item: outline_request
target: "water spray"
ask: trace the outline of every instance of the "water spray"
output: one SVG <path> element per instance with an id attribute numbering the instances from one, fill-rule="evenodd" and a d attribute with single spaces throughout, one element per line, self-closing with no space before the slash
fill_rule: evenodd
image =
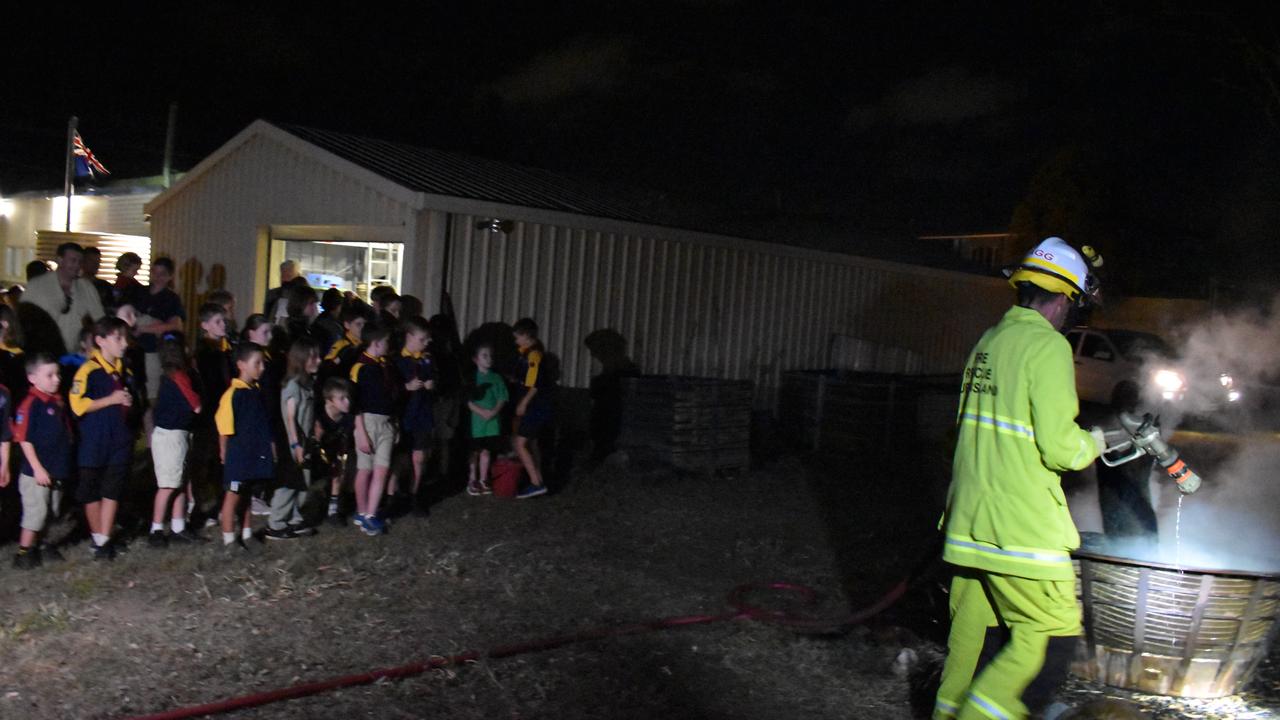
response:
<path id="1" fill-rule="evenodd" d="M 1103 429 L 1107 447 L 1101 456 L 1102 462 L 1109 467 L 1117 467 L 1145 455 L 1152 456 L 1170 479 L 1174 480 L 1181 494 L 1195 493 L 1201 485 L 1201 479 L 1181 458 L 1177 449 L 1167 443 L 1160 434 L 1159 419 L 1148 413 L 1140 416 L 1131 412 L 1120 412 L 1116 417 L 1121 428 Z"/>

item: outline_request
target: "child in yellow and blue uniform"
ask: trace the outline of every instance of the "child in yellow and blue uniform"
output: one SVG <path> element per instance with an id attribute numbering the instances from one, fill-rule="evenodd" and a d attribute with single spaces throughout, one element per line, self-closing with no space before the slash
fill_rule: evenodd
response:
<path id="1" fill-rule="evenodd" d="M 75 497 L 83 506 L 93 540 L 94 559 L 114 559 L 115 551 L 110 538 L 119 502 L 124 490 L 134 439 L 129 423 L 129 411 L 134 399 L 130 389 L 130 372 L 123 361 L 128 341 L 128 327 L 124 320 L 113 317 L 103 317 L 94 326 L 95 351 L 77 371 L 68 397 L 72 411 L 79 419 L 79 480 Z"/>
<path id="2" fill-rule="evenodd" d="M 355 525 L 371 536 L 385 532 L 385 524 L 378 514 L 389 471 L 397 427 L 394 415 L 398 383 L 393 377 L 393 372 L 385 360 L 390 334 L 386 328 L 377 327 L 364 333 L 367 348 L 349 372 L 355 391 L 355 443 L 357 451 L 356 494 L 357 515 L 352 519 Z"/>
<path id="3" fill-rule="evenodd" d="M 220 453 L 223 464 L 223 486 L 225 494 L 220 517 L 224 545 L 248 549 L 246 542 L 252 538 L 250 506 L 247 500 L 254 489 L 265 484 L 274 476 L 276 454 L 265 397 L 258 383 L 265 369 L 262 347 L 246 340 L 237 347 L 235 356 L 238 375 L 231 383 L 220 400 L 215 417 L 220 443 Z M 238 540 L 234 532 L 234 521 L 238 514 L 241 521 L 241 534 Z"/>
<path id="4" fill-rule="evenodd" d="M 188 516 L 194 511 L 196 502 L 202 503 L 211 514 L 220 507 L 220 466 L 217 433 L 214 417 L 222 396 L 230 385 L 235 373 L 233 356 L 234 349 L 227 337 L 227 318 L 225 306 L 207 301 L 199 308 L 198 317 L 200 328 L 194 358 L 201 408 L 192 427 L 192 435 L 189 450 L 189 466 L 196 470 L 193 480 L 192 497 L 188 505 Z M 213 496 L 212 503 L 204 499 L 205 493 Z"/>
<path id="5" fill-rule="evenodd" d="M 412 317 L 405 324 L 404 346 L 396 360 L 396 366 L 406 394 L 401 420 L 401 429 L 411 454 L 413 473 L 411 495 L 420 513 L 425 512 L 425 505 L 421 495 L 422 479 L 427 458 L 433 442 L 434 418 L 434 373 L 431 355 L 427 348 L 430 338 L 430 331 L 426 320 L 420 317 Z"/>
<path id="6" fill-rule="evenodd" d="M 521 391 L 516 406 L 516 430 L 515 445 L 516 451 L 529 477 L 530 484 L 519 492 L 518 498 L 535 497 L 546 493 L 547 489 L 541 471 L 541 455 L 539 445 L 539 437 L 552 421 L 552 394 L 555 385 L 550 374 L 544 370 L 544 349 L 538 337 L 539 328 L 532 318 L 522 318 L 513 325 L 513 336 L 520 354 L 517 375 Z"/>
<path id="7" fill-rule="evenodd" d="M 360 356 L 362 348 L 367 341 L 362 335 L 369 316 L 363 307 L 349 306 L 343 309 L 340 317 L 345 334 L 335 341 L 323 358 L 320 374 L 322 381 L 332 377 L 347 378 L 353 365 Z"/>

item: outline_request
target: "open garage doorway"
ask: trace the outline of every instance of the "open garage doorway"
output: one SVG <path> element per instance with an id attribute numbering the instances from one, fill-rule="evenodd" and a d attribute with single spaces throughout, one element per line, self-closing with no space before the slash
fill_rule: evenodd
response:
<path id="1" fill-rule="evenodd" d="M 389 285 L 402 292 L 404 248 L 403 243 L 382 241 L 378 228 L 337 229 L 330 226 L 272 226 L 267 269 L 269 287 L 279 286 L 278 267 L 287 259 L 296 261 L 310 285 L 318 291 L 334 287 L 345 292 L 350 292 L 367 301 L 372 289 L 380 285 Z"/>

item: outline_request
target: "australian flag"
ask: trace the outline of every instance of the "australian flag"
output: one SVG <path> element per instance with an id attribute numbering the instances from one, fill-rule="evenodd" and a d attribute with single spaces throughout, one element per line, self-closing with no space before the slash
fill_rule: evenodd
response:
<path id="1" fill-rule="evenodd" d="M 110 174 L 103 164 L 99 161 L 93 153 L 84 143 L 77 130 L 73 138 L 73 153 L 75 157 L 76 171 L 76 177 L 87 177 L 91 179 L 95 178 L 95 173 Z"/>

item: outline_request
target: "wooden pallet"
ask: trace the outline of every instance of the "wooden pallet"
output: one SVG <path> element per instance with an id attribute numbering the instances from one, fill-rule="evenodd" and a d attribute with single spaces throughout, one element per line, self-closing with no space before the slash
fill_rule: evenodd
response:
<path id="1" fill-rule="evenodd" d="M 685 471 L 724 471 L 745 469 L 750 463 L 750 433 L 754 388 L 751 382 L 680 376 L 643 376 L 625 379 L 623 419 L 619 447 L 641 449 L 677 469 Z"/>

